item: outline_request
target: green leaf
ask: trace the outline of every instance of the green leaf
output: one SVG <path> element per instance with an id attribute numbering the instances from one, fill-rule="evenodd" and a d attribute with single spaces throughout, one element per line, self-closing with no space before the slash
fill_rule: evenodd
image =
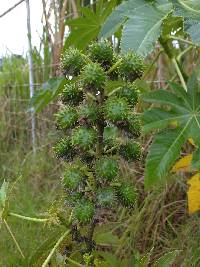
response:
<path id="1" fill-rule="evenodd" d="M 107 264 L 108 262 L 108 266 L 113 267 L 121 267 L 120 261 L 118 261 L 117 257 L 112 253 L 108 252 L 104 252 L 100 251 L 97 253 L 102 257 L 103 257 L 106 262 Z"/>
<path id="2" fill-rule="evenodd" d="M 108 37 L 115 33 L 122 25 L 123 27 L 121 45 L 122 52 L 126 52 L 131 49 L 143 56 L 147 55 L 153 50 L 155 42 L 156 42 L 160 35 L 161 30 L 161 26 L 164 20 L 168 15 L 172 8 L 172 5 L 167 1 L 159 0 L 154 4 L 144 0 L 130 0 L 124 2 L 115 9 L 112 13 L 107 19 L 100 33 L 100 37 Z"/>
<path id="3" fill-rule="evenodd" d="M 149 4 L 144 0 L 128 0 L 130 1 L 125 1 L 115 9 L 107 19 L 104 24 L 99 35 L 100 39 L 101 37 L 105 38 L 109 37 L 116 32 L 119 28 L 126 20 L 126 19 L 130 17 L 133 11 L 137 11 L 135 12 L 139 11 L 137 10 L 144 6 L 146 6 Z"/>
<path id="4" fill-rule="evenodd" d="M 189 127 L 189 122 L 187 126 L 182 129 L 170 130 L 162 132 L 156 135 L 154 140 L 149 149 L 149 152 L 146 160 L 145 171 L 145 188 L 148 188 L 156 184 L 161 184 L 163 178 L 173 165 L 180 153 L 181 148 L 187 139 L 186 134 L 187 127 Z"/>
<path id="5" fill-rule="evenodd" d="M 142 95 L 142 100 L 146 102 L 157 104 L 165 105 L 169 105 L 173 107 L 181 112 L 187 112 L 187 108 L 185 107 L 184 106 L 184 101 L 180 98 L 171 92 L 160 89 L 160 90 L 150 92 Z"/>
<path id="6" fill-rule="evenodd" d="M 186 19 L 184 24 L 185 28 L 185 30 L 190 36 L 193 42 L 197 44 L 200 44 L 200 21 L 190 19 Z"/>
<path id="7" fill-rule="evenodd" d="M 0 222 L 2 218 L 5 211 L 7 199 L 8 189 L 9 183 L 5 181 L 4 181 L 2 185 L 1 184 L 0 193 Z"/>
<path id="8" fill-rule="evenodd" d="M 144 125 L 143 127 L 143 131 L 144 133 L 148 133 L 151 131 L 156 129 L 156 130 L 165 128 L 171 123 L 176 122 L 177 119 L 179 119 L 184 116 L 177 113 L 173 113 L 170 111 L 166 111 L 162 109 L 156 108 L 154 109 L 153 109 L 145 111 L 142 117 Z"/>
<path id="9" fill-rule="evenodd" d="M 48 104 L 56 98 L 63 88 L 64 84 L 66 84 L 67 80 L 65 78 L 61 77 L 57 77 L 55 78 L 51 78 L 45 83 L 44 84 L 42 89 L 38 90 L 32 98 L 30 104 L 35 110 L 35 112 L 39 112 L 43 110 Z"/>
<path id="10" fill-rule="evenodd" d="M 200 2 L 197 0 L 175 0 L 171 1 L 173 2 L 175 8 L 174 11 L 174 15 L 184 17 L 184 30 L 189 34 L 192 39 L 192 41 L 198 44 L 200 43 Z"/>
<path id="11" fill-rule="evenodd" d="M 122 34 L 121 48 L 123 53 L 126 53 L 130 49 L 143 56 L 147 56 L 154 48 L 155 43 L 158 39 L 160 35 L 161 31 L 161 27 L 163 20 L 167 17 L 169 10 L 167 12 L 163 12 L 153 7 L 148 5 L 140 8 L 131 14 L 131 18 L 125 23 L 124 28 Z"/>
<path id="12" fill-rule="evenodd" d="M 43 262 L 43 258 L 48 254 L 49 250 L 51 250 L 55 244 L 59 235 L 62 233 L 63 233 L 63 228 L 60 228 L 60 227 L 51 231 L 51 233 L 49 233 L 48 238 L 43 241 L 37 248 L 33 253 L 27 260 L 27 266 L 31 266 L 29 267 L 36 266 L 41 266 L 42 262 Z"/>
<path id="13" fill-rule="evenodd" d="M 76 19 L 70 20 L 69 19 L 66 23 L 70 28 L 70 33 L 64 45 L 64 49 L 65 49 L 71 45 L 72 45 L 79 49 L 84 49 L 92 40 L 96 39 L 104 22 L 107 17 L 112 11 L 116 4 L 116 0 L 112 0 L 103 5 L 103 0 L 101 0 L 97 2 L 96 12 L 89 8 L 82 8 L 81 11 L 82 12 L 84 16 Z"/>
<path id="14" fill-rule="evenodd" d="M 155 107 L 147 111 L 142 115 L 143 124 L 143 131 L 147 133 L 152 130 L 157 131 L 161 129 L 163 131 L 156 134 L 154 140 L 149 149 L 149 152 L 146 160 L 145 179 L 145 187 L 147 188 L 153 185 L 160 183 L 172 166 L 179 155 L 182 147 L 188 138 L 192 138 L 196 144 L 200 145 L 200 94 L 198 90 L 198 82 L 195 72 L 189 79 L 187 85 L 188 90 L 186 93 L 180 85 L 170 83 L 174 93 L 162 90 L 154 91 L 143 95 L 142 100 L 159 106 L 160 107 Z M 197 155 L 195 156 L 196 161 L 198 165 Z M 167 131 L 162 129 L 167 128 Z"/>
<path id="15" fill-rule="evenodd" d="M 158 260 L 153 266 L 154 267 L 168 267 L 172 266 L 172 265 L 175 260 L 177 256 L 180 252 L 181 251 L 176 250 L 175 251 L 169 252 L 165 254 L 161 257 Z"/>
<path id="16" fill-rule="evenodd" d="M 94 239 L 97 244 L 106 245 L 115 245 L 119 244 L 119 238 L 115 235 L 114 235 L 110 232 L 104 232 L 106 233 L 101 233 L 95 234 Z"/>

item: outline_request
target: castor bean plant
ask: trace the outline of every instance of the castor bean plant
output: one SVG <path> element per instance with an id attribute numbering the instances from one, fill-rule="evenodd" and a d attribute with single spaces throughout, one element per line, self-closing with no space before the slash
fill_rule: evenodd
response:
<path id="1" fill-rule="evenodd" d="M 80 245 L 83 258 L 94 250 L 96 245 L 93 239 L 94 230 L 96 225 L 104 223 L 106 210 L 115 213 L 119 205 L 131 210 L 137 199 L 137 190 L 132 182 L 124 180 L 120 167 L 123 161 L 130 163 L 134 161 L 139 161 L 141 157 L 141 147 L 137 139 L 140 135 L 140 121 L 134 109 L 138 101 L 139 93 L 139 87 L 133 82 L 142 76 L 145 66 L 141 57 L 131 52 L 127 54 L 120 56 L 115 53 L 110 43 L 106 41 L 98 43 L 94 43 L 89 46 L 86 55 L 76 49 L 71 48 L 63 53 L 61 61 L 61 68 L 63 75 L 70 80 L 64 87 L 60 97 L 62 103 L 60 109 L 55 117 L 57 128 L 61 131 L 63 136 L 54 147 L 54 151 L 57 157 L 63 160 L 64 166 L 63 174 L 61 179 L 64 195 L 64 202 L 65 208 L 71 211 L 70 229 L 73 241 Z M 117 87 L 110 89 L 109 84 L 120 84 Z"/>

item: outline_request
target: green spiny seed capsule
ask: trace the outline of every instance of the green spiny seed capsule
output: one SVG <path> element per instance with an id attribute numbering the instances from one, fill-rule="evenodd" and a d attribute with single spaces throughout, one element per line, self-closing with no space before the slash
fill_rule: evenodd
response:
<path id="1" fill-rule="evenodd" d="M 109 98 L 105 103 L 104 107 L 104 111 L 106 119 L 107 119 L 113 122 L 122 121 L 126 119 L 130 111 L 130 107 L 126 99 L 122 98 L 112 97 L 114 98 Z"/>
<path id="2" fill-rule="evenodd" d="M 129 139 L 126 143 L 120 146 L 119 153 L 124 159 L 130 161 L 135 160 L 139 160 L 141 157 L 141 145 L 137 142 L 130 140 Z"/>
<path id="3" fill-rule="evenodd" d="M 65 130 L 74 126 L 75 126 L 76 123 L 78 119 L 78 114 L 75 108 L 74 107 L 66 106 L 67 107 L 62 107 L 60 111 L 56 114 L 57 122 L 57 123 L 60 128 Z"/>
<path id="4" fill-rule="evenodd" d="M 135 137 L 139 137 L 141 134 L 141 122 L 139 118 L 136 114 L 133 114 L 129 116 L 128 119 L 128 131 Z"/>
<path id="5" fill-rule="evenodd" d="M 63 103 L 71 105 L 77 105 L 81 102 L 83 101 L 83 91 L 80 89 L 79 89 L 77 85 L 73 83 L 74 84 L 66 84 L 64 87 L 63 91 L 61 95 L 61 100 L 62 98 Z"/>
<path id="6" fill-rule="evenodd" d="M 65 204 L 71 207 L 74 206 L 81 201 L 82 197 L 83 197 L 83 193 L 81 192 L 74 191 L 70 190 L 72 191 L 68 192 L 65 198 Z"/>
<path id="7" fill-rule="evenodd" d="M 92 91 L 96 93 L 103 88 L 104 85 L 106 80 L 106 76 L 104 71 L 101 66 L 97 63 L 91 63 L 87 65 L 86 65 L 83 70 L 81 74 L 81 75 L 83 86 L 86 90 Z"/>
<path id="8" fill-rule="evenodd" d="M 127 84 L 122 87 L 121 88 L 117 93 L 116 95 L 123 98 L 123 97 L 126 98 L 126 99 L 130 105 L 134 107 L 138 102 L 139 91 L 137 86 L 134 84 L 129 83 Z"/>
<path id="9" fill-rule="evenodd" d="M 66 169 L 63 176 L 63 185 L 69 189 L 71 190 L 75 190 L 78 186 L 80 183 L 80 182 L 84 180 L 84 174 L 79 165 L 75 164 L 70 164 L 72 165 L 67 165 Z"/>
<path id="10" fill-rule="evenodd" d="M 86 199 L 82 199 L 80 202 L 75 205 L 74 210 L 74 215 L 75 219 L 76 219 L 81 223 L 87 223 L 92 220 L 94 213 L 94 204 L 90 201 Z"/>
<path id="11" fill-rule="evenodd" d="M 80 116 L 79 123 L 84 124 L 90 123 L 94 123 L 98 120 L 99 116 L 99 112 L 98 107 L 94 104 L 87 104 L 89 105 L 85 105 L 80 107 L 79 116 Z"/>
<path id="12" fill-rule="evenodd" d="M 116 198 L 115 193 L 111 187 L 106 187 L 108 188 L 105 188 L 98 190 L 97 195 L 97 202 L 100 206 L 105 207 L 109 207 L 113 206 L 113 205 L 115 202 Z"/>
<path id="13" fill-rule="evenodd" d="M 113 50 L 111 44 L 107 41 L 103 41 L 98 43 L 93 43 L 93 44 L 89 46 L 89 57 L 90 57 L 92 61 L 98 62 L 103 68 L 107 70 L 112 64 L 113 62 Z"/>
<path id="14" fill-rule="evenodd" d="M 63 139 L 59 140 L 53 148 L 53 149 L 55 153 L 58 158 L 65 157 L 67 159 L 72 159 L 74 155 L 74 151 L 73 147 L 69 138 L 61 138 Z"/>
<path id="15" fill-rule="evenodd" d="M 131 185 L 124 183 L 117 189 L 117 195 L 120 202 L 123 206 L 128 207 L 133 206 L 137 198 L 137 193 L 134 187 Z"/>
<path id="16" fill-rule="evenodd" d="M 108 180 L 106 181 L 111 181 L 117 177 L 119 171 L 119 167 L 117 161 L 115 159 L 108 157 L 102 157 L 97 161 L 95 167 L 96 175 L 99 179 Z"/>
<path id="17" fill-rule="evenodd" d="M 143 60 L 139 55 L 133 53 L 129 53 L 125 55 L 122 58 L 121 64 L 119 66 L 119 72 L 121 77 L 126 80 L 132 82 L 138 78 L 139 78 L 142 76 L 145 69 L 145 66 Z"/>
<path id="18" fill-rule="evenodd" d="M 62 55 L 61 60 L 61 69 L 64 74 L 65 75 L 69 75 L 76 76 L 80 74 L 80 72 L 85 64 L 86 64 L 85 56 L 78 50 L 76 49 L 70 48 Z"/>
<path id="19" fill-rule="evenodd" d="M 97 132 L 92 128 L 93 127 L 89 128 L 85 126 L 82 126 L 75 128 L 72 135 L 72 144 L 77 146 L 85 150 L 89 149 L 94 146 L 97 139 Z"/>

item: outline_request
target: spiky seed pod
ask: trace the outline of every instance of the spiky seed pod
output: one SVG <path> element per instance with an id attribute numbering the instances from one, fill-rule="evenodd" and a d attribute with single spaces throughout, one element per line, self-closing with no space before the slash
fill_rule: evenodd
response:
<path id="1" fill-rule="evenodd" d="M 69 191 L 66 196 L 65 199 L 65 204 L 71 207 L 73 207 L 78 203 L 80 202 L 83 196 L 83 193 L 81 192 L 73 191 Z"/>
<path id="2" fill-rule="evenodd" d="M 138 102 L 139 94 L 139 90 L 137 86 L 135 84 L 127 83 L 126 85 L 122 86 L 120 90 L 118 91 L 117 91 L 116 95 L 119 97 L 126 98 L 126 99 L 131 106 L 134 107 Z"/>
<path id="3" fill-rule="evenodd" d="M 61 99 L 63 103 L 71 105 L 79 105 L 79 103 L 83 101 L 84 95 L 82 90 L 78 88 L 78 86 L 74 83 L 70 83 L 65 85 L 63 90 L 61 94 Z"/>
<path id="4" fill-rule="evenodd" d="M 133 206 L 137 198 L 137 194 L 136 190 L 132 185 L 125 183 L 123 183 L 117 190 L 117 196 L 121 204 L 126 207 L 130 207 Z"/>
<path id="5" fill-rule="evenodd" d="M 86 61 L 85 57 L 79 50 L 71 48 L 69 48 L 69 49 L 65 51 L 61 58 L 61 69 L 65 76 L 66 75 L 70 75 L 75 76 L 79 75 L 83 67 L 86 63 Z"/>
<path id="6" fill-rule="evenodd" d="M 106 40 L 98 43 L 93 43 L 93 44 L 89 46 L 89 57 L 90 57 L 92 61 L 97 62 L 106 70 L 112 65 L 113 61 L 113 50 L 111 44 L 107 41 Z"/>
<path id="7" fill-rule="evenodd" d="M 87 65 L 86 65 L 81 73 L 81 79 L 84 89 L 96 93 L 103 88 L 104 85 L 106 80 L 106 75 L 104 71 L 101 66 L 97 63 L 91 63 Z"/>
<path id="8" fill-rule="evenodd" d="M 64 173 L 62 181 L 63 181 L 63 185 L 67 188 L 71 190 L 75 190 L 78 186 L 80 183 L 80 182 L 84 180 L 84 173 L 81 169 L 81 168 L 82 167 L 77 164 L 70 164 L 69 166 L 68 164 Z"/>
<path id="9" fill-rule="evenodd" d="M 72 135 L 72 144 L 81 148 L 82 149 L 86 150 L 89 149 L 94 146 L 95 143 L 97 139 L 97 132 L 92 128 L 93 127 L 89 128 L 85 126 L 81 126 L 74 129 Z"/>
<path id="10" fill-rule="evenodd" d="M 109 207 L 113 206 L 116 200 L 115 192 L 114 192 L 113 188 L 109 187 L 101 189 L 99 189 L 97 193 L 97 201 L 98 205 L 99 205 L 106 208 Z"/>
<path id="11" fill-rule="evenodd" d="M 119 171 L 119 167 L 117 161 L 115 159 L 108 157 L 102 157 L 96 162 L 95 166 L 95 170 L 97 178 L 104 180 L 111 181 L 117 177 Z"/>
<path id="12" fill-rule="evenodd" d="M 141 134 L 141 122 L 138 116 L 139 115 L 134 114 L 130 114 L 132 115 L 129 115 L 128 120 L 128 131 L 135 137 L 139 137 Z"/>
<path id="13" fill-rule="evenodd" d="M 122 121 L 126 119 L 130 111 L 130 107 L 126 99 L 122 98 L 112 97 L 114 98 L 109 98 L 105 101 L 104 108 L 105 118 L 109 120 L 114 123 L 120 121 Z"/>
<path id="14" fill-rule="evenodd" d="M 119 72 L 121 77 L 126 80 L 132 82 L 138 78 L 139 78 L 142 76 L 145 69 L 145 66 L 142 58 L 138 55 L 130 52 L 122 57 L 122 61 L 120 65 L 119 66 Z"/>
<path id="15" fill-rule="evenodd" d="M 86 199 L 82 199 L 80 202 L 75 205 L 73 212 L 75 219 L 76 219 L 81 223 L 87 223 L 92 220 L 94 213 L 94 204 L 90 201 Z"/>
<path id="16" fill-rule="evenodd" d="M 139 160 L 141 157 L 141 145 L 139 143 L 132 140 L 128 140 L 126 143 L 120 146 L 119 153 L 125 160 L 130 161 Z"/>
<path id="17" fill-rule="evenodd" d="M 99 111 L 98 107 L 94 104 L 87 104 L 89 105 L 84 105 L 80 107 L 79 114 L 80 120 L 79 118 L 79 123 L 81 124 L 85 124 L 89 123 L 93 124 L 94 123 L 98 120 L 99 116 Z"/>
<path id="18" fill-rule="evenodd" d="M 58 158 L 62 158 L 63 157 L 67 159 L 72 160 L 73 157 L 75 153 L 75 151 L 71 143 L 71 140 L 68 138 L 61 138 L 63 139 L 59 140 L 53 148 L 55 154 Z"/>
<path id="19" fill-rule="evenodd" d="M 111 126 L 109 125 L 105 127 L 104 130 L 103 136 L 105 141 L 114 139 L 114 140 L 119 136 L 119 132 L 117 127 L 115 126 Z"/>
<path id="20" fill-rule="evenodd" d="M 74 107 L 66 106 L 64 107 L 62 107 L 58 113 L 56 115 L 57 123 L 59 127 L 60 128 L 64 130 L 74 127 L 78 119 L 78 114 L 75 108 Z"/>

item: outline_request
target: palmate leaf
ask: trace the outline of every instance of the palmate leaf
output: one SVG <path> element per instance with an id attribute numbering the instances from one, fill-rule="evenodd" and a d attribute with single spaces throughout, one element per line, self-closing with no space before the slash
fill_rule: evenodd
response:
<path id="1" fill-rule="evenodd" d="M 112 13 L 107 19 L 101 31 L 99 36 L 105 38 L 110 36 L 116 32 L 122 25 L 123 27 L 121 45 L 122 52 L 126 52 L 131 49 L 145 57 L 147 55 L 153 50 L 155 43 L 160 35 L 161 30 L 161 26 L 164 20 L 168 15 L 172 9 L 172 5 L 168 1 L 158 0 L 153 4 L 148 1 L 142 0 L 129 0 L 124 2 L 115 9 Z"/>
<path id="2" fill-rule="evenodd" d="M 145 183 L 146 188 L 147 188 L 160 182 L 166 175 L 180 154 L 181 148 L 188 138 L 192 138 L 197 146 L 200 144 L 200 94 L 198 90 L 198 86 L 196 76 L 194 73 L 187 83 L 188 90 L 186 93 L 180 85 L 175 84 L 171 84 L 174 93 L 162 90 L 154 91 L 143 95 L 142 97 L 143 101 L 159 105 L 159 108 L 155 107 L 145 112 L 142 117 L 143 123 L 143 129 L 145 133 L 152 131 L 160 131 L 155 136 L 154 140 L 150 146 L 148 155 L 146 160 Z M 198 156 L 198 152 L 194 162 L 199 162 Z M 167 128 L 167 131 L 162 129 Z"/>
<path id="3" fill-rule="evenodd" d="M 131 17 L 127 21 L 124 26 L 122 34 L 121 47 L 122 53 L 126 53 L 130 49 L 143 56 L 147 56 L 154 48 L 155 43 L 159 37 L 161 32 L 161 26 L 164 19 L 168 16 L 168 12 L 164 12 L 149 5 L 150 6 L 143 6 L 131 13 Z"/>
<path id="4" fill-rule="evenodd" d="M 83 13 L 83 17 L 80 17 L 76 19 L 71 20 L 67 20 L 66 24 L 70 27 L 70 33 L 64 45 L 64 49 L 68 48 L 71 44 L 72 45 L 79 49 L 84 49 L 92 40 L 96 39 L 106 18 L 107 18 L 112 11 L 116 4 L 116 0 L 112 0 L 107 2 L 108 3 L 103 4 L 103 0 L 98 0 L 100 1 L 97 1 L 96 11 L 95 12 L 91 9 L 88 7 L 82 8 L 81 11 Z"/>
<path id="5" fill-rule="evenodd" d="M 184 29 L 190 36 L 195 43 L 200 43 L 200 1 L 198 0 L 173 0 L 172 2 L 175 8 L 174 11 L 174 15 L 184 17 Z"/>

